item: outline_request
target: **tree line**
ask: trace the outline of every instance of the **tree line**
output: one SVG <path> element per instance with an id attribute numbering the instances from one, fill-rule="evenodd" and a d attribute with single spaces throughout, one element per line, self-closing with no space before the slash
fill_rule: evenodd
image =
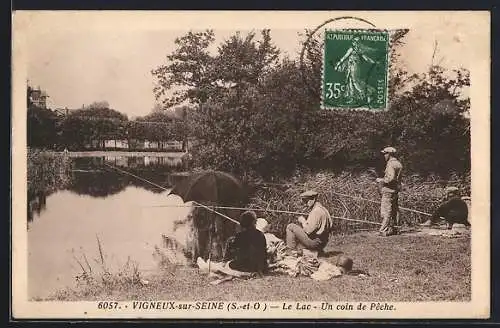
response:
<path id="1" fill-rule="evenodd" d="M 124 114 L 111 108 L 107 102 L 95 102 L 85 107 L 63 113 L 59 113 L 52 109 L 38 107 L 27 97 L 27 139 L 28 147 L 61 150 L 66 148 L 72 150 L 95 149 L 104 149 L 105 140 L 126 140 L 133 149 L 134 142 L 149 141 L 154 142 L 177 141 L 184 141 L 186 136 L 185 125 L 182 114 L 185 110 L 181 107 L 170 111 L 154 111 L 148 115 L 131 120 Z"/>
<path id="2" fill-rule="evenodd" d="M 463 68 L 448 70 L 431 63 L 427 72 L 411 75 L 400 62 L 398 50 L 402 47 L 408 30 L 401 30 L 392 34 L 392 45 L 389 87 L 389 110 L 380 112 L 336 110 L 320 110 L 320 89 L 322 50 L 321 36 L 312 36 L 306 29 L 301 44 L 304 50 L 298 60 L 280 56 L 280 50 L 273 44 L 270 29 L 244 34 L 238 32 L 218 45 L 215 53 L 210 51 L 216 40 L 212 29 L 200 32 L 190 32 L 175 39 L 176 49 L 166 57 L 168 62 L 151 71 L 156 81 L 155 95 L 167 108 L 188 102 L 190 106 L 186 111 L 189 133 L 196 141 L 191 151 L 197 166 L 229 171 L 242 176 L 253 176 L 266 179 L 289 176 L 297 172 L 326 169 L 337 171 L 355 171 L 369 168 L 384 169 L 379 150 L 388 145 L 395 146 L 408 174 L 436 174 L 442 176 L 466 174 L 470 169 L 470 121 L 468 117 L 470 102 L 466 95 L 470 80 L 469 71 Z"/>

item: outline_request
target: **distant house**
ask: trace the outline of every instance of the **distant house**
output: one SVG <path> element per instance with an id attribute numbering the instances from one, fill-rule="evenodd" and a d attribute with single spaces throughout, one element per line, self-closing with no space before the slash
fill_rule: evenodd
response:
<path id="1" fill-rule="evenodd" d="M 69 115 L 71 112 L 75 110 L 76 109 L 70 109 L 66 107 L 64 108 L 59 108 L 54 110 L 54 113 L 59 116 L 62 117 Z"/>
<path id="2" fill-rule="evenodd" d="M 182 151 L 183 149 L 183 143 L 180 141 L 165 141 L 167 142 L 163 142 L 162 149 L 174 151 Z"/>
<path id="3" fill-rule="evenodd" d="M 148 140 L 144 141 L 144 149 L 158 149 L 160 144 L 160 143 L 156 141 L 151 141 Z"/>
<path id="4" fill-rule="evenodd" d="M 129 140 L 104 140 L 104 148 L 107 149 L 127 149 L 129 148 L 128 141 Z"/>
<path id="5" fill-rule="evenodd" d="M 28 89 L 30 102 L 35 106 L 41 108 L 47 108 L 47 98 L 49 97 L 46 92 L 41 90 L 40 87 L 36 87 L 38 88 L 30 88 Z"/>

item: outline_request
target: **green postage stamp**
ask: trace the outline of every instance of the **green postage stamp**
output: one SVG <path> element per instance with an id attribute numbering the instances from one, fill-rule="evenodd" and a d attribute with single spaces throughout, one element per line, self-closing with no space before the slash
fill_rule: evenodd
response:
<path id="1" fill-rule="evenodd" d="M 387 109 L 389 35 L 388 31 L 364 30 L 325 30 L 322 84 L 322 109 L 358 109 L 383 110 Z"/>

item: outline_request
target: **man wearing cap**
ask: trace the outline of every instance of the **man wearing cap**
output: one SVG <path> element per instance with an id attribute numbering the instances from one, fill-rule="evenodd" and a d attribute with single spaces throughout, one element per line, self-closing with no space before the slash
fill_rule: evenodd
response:
<path id="1" fill-rule="evenodd" d="M 385 174 L 383 178 L 377 178 L 376 181 L 381 184 L 381 209 L 380 213 L 382 218 L 382 223 L 379 231 L 382 236 L 389 236 L 395 234 L 396 232 L 393 226 L 396 220 L 398 211 L 398 194 L 401 188 L 402 169 L 402 165 L 395 156 L 397 150 L 393 147 L 386 147 L 381 152 L 383 155 L 386 162 Z"/>
<path id="2" fill-rule="evenodd" d="M 310 190 L 301 194 L 302 203 L 305 203 L 309 212 L 307 219 L 301 216 L 297 219 L 301 224 L 301 226 L 293 223 L 289 224 L 286 229 L 286 243 L 288 248 L 295 251 L 299 246 L 314 251 L 322 252 L 328 241 L 331 229 L 333 224 L 332 219 L 327 209 L 317 200 L 318 194 L 316 191 Z"/>
<path id="3" fill-rule="evenodd" d="M 454 223 L 463 224 L 468 227 L 470 226 L 468 219 L 468 208 L 467 204 L 460 196 L 459 189 L 456 187 L 448 187 L 445 189 L 446 195 L 444 201 L 436 210 L 433 214 L 431 218 L 421 226 L 430 226 L 436 224 L 438 220 L 442 218 L 446 221 L 447 229 L 451 229 Z"/>

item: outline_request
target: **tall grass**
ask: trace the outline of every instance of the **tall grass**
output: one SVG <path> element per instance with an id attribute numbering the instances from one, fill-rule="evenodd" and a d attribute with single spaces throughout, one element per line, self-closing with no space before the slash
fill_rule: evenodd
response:
<path id="1" fill-rule="evenodd" d="M 334 233 L 343 234 L 367 230 L 377 230 L 380 222 L 380 193 L 374 177 L 371 173 L 360 174 L 346 173 L 338 174 L 327 172 L 323 172 L 315 174 L 308 174 L 296 177 L 289 183 L 260 186 L 251 201 L 250 207 L 298 212 L 306 212 L 301 203 L 300 193 L 311 188 L 319 193 L 319 200 L 330 212 L 332 216 L 354 220 L 367 221 L 372 223 L 365 223 L 340 219 L 334 219 Z M 434 211 L 445 195 L 444 188 L 451 185 L 459 187 L 464 196 L 470 194 L 470 175 L 462 177 L 452 177 L 449 181 L 444 181 L 434 176 L 424 178 L 416 176 L 408 176 L 403 179 L 403 189 L 399 194 L 399 202 L 400 210 L 397 224 L 403 226 L 413 226 L 426 220 L 429 216 L 403 209 L 407 208 L 430 214 Z M 265 216 L 270 223 L 270 231 L 283 238 L 286 225 L 296 220 L 297 215 L 271 212 L 259 212 L 259 216 Z"/>
<path id="2" fill-rule="evenodd" d="M 116 268 L 112 268 L 107 261 L 108 256 L 105 252 L 100 238 L 96 236 L 98 250 L 98 254 L 89 261 L 87 255 L 83 252 L 78 255 L 73 251 L 73 259 L 82 271 L 75 276 L 76 288 L 69 287 L 55 292 L 49 299 L 64 300 L 70 299 L 74 297 L 81 298 L 91 297 L 97 295 L 110 295 L 117 291 L 126 290 L 132 286 L 137 285 L 143 285 L 145 281 L 143 280 L 138 264 L 129 257 L 124 265 Z"/>

